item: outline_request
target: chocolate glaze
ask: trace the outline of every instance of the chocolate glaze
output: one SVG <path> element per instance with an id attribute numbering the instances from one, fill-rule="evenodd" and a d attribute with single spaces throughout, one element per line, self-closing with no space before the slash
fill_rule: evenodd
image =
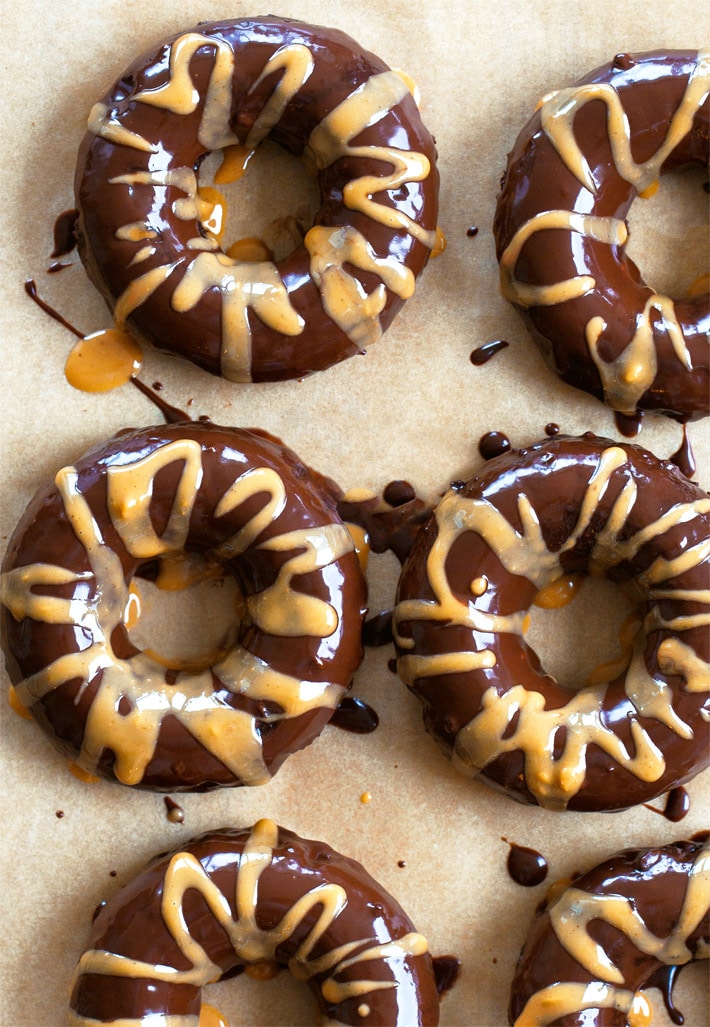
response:
<path id="1" fill-rule="evenodd" d="M 215 696 L 202 703 L 204 710 L 237 710 L 230 731 L 236 730 L 243 717 L 251 718 L 267 775 L 275 772 L 289 753 L 312 742 L 330 717 L 361 659 L 361 629 L 365 608 L 365 584 L 351 541 L 337 515 L 328 480 L 305 466 L 292 451 L 264 432 L 191 423 L 126 431 L 76 460 L 76 495 L 88 506 L 102 536 L 92 564 L 72 525 L 63 496 L 54 483 L 39 489 L 10 541 L 1 580 L 8 593 L 1 610 L 2 642 L 10 679 L 16 687 L 30 677 L 49 682 L 46 669 L 63 658 L 75 663 L 78 650 L 107 644 L 101 628 L 79 627 L 65 611 L 54 624 L 39 606 L 43 603 L 74 601 L 82 609 L 124 587 L 120 578 L 90 585 L 104 564 L 118 567 L 126 582 L 160 552 L 162 534 L 174 520 L 176 509 L 189 511 L 183 528 L 187 550 L 213 550 L 244 529 L 248 543 L 231 558 L 217 557 L 236 578 L 246 604 L 278 587 L 296 552 L 303 551 L 302 532 L 328 533 L 322 558 L 334 557 L 325 566 L 305 549 L 307 562 L 293 580 L 299 592 L 312 597 L 320 617 L 333 610 L 326 633 L 289 635 L 250 616 L 241 621 L 234 655 L 247 661 L 239 675 L 243 686 L 261 666 L 265 673 L 282 675 L 290 690 L 303 680 L 324 684 L 323 705 L 295 703 L 292 713 L 282 716 L 279 700 L 252 699 L 242 687 L 229 690 L 214 664 L 210 671 Z M 177 711 L 160 720 L 155 750 L 138 780 L 126 770 L 118 779 L 137 786 L 159 790 L 202 790 L 241 782 L 240 773 L 230 769 L 195 738 L 202 720 L 184 726 Z M 106 701 L 100 660 L 86 673 L 49 687 L 39 700 L 23 699 L 59 750 L 74 758 L 82 751 L 83 766 L 113 779 L 119 772 L 108 744 L 91 756 L 82 750 L 87 743 L 87 721 L 97 700 Z M 108 514 L 108 483 L 114 469 L 140 460 L 152 460 L 149 516 L 157 537 L 137 557 Z M 109 655 L 119 661 L 111 688 L 138 688 L 132 679 L 146 658 L 130 643 L 121 610 L 100 606 L 102 624 L 117 624 L 110 637 Z M 250 541 L 246 525 L 264 514 L 270 494 L 266 485 L 218 516 L 216 506 L 246 471 L 283 484 L 284 503 Z M 169 711 L 172 682 L 183 690 L 210 688 L 189 672 L 168 671 L 153 665 L 145 691 L 164 678 Z M 59 585 L 39 584 L 30 593 L 15 569 L 44 565 L 67 582 Z M 189 494 L 187 460 L 189 454 L 201 469 L 193 495 Z M 277 548 L 294 531 L 290 552 Z M 163 456 L 170 444 L 179 448 L 175 456 Z M 137 711 L 126 710 L 126 731 Z M 293 604 L 295 593 L 289 586 L 287 596 Z M 122 733 L 119 720 L 111 729 Z"/>
<path id="2" fill-rule="evenodd" d="M 643 281 L 636 265 L 624 254 L 623 235 L 613 244 L 599 241 L 586 232 L 557 228 L 536 231 L 524 242 L 512 272 L 519 283 L 546 286 L 584 276 L 592 277 L 594 285 L 568 301 L 536 304 L 535 298 L 509 297 L 519 306 L 548 363 L 564 381 L 604 400 L 605 392 L 587 342 L 587 326 L 597 317 L 606 325 L 600 338 L 599 359 L 609 364 L 628 346 L 653 291 Z M 521 132 L 509 157 L 494 221 L 498 258 L 502 258 L 517 232 L 534 217 L 548 211 L 572 212 L 582 218 L 587 215 L 623 222 L 638 191 L 623 175 L 610 149 L 606 103 L 594 101 L 581 106 L 574 120 L 574 135 L 590 169 L 592 182 L 585 185 L 583 176 L 572 172 L 543 128 L 539 109 Z M 681 103 L 691 76 L 703 74 L 696 51 L 675 51 L 624 55 L 588 74 L 577 85 L 600 83 L 615 89 L 630 126 L 630 145 L 633 161 L 643 164 L 659 152 L 667 136 L 670 121 Z M 652 344 L 657 354 L 657 373 L 632 408 L 607 393 L 606 402 L 629 415 L 634 407 L 695 418 L 709 413 L 710 377 L 708 342 L 710 331 L 710 294 L 675 300 L 675 313 L 689 358 L 681 360 L 675 354 L 666 316 L 651 315 Z M 662 163 L 662 173 L 709 160 L 710 101 L 706 95 L 687 132 Z"/>
<path id="3" fill-rule="evenodd" d="M 548 866 L 546 859 L 535 849 L 509 842 L 509 850 L 506 864 L 509 875 L 514 882 L 524 887 L 534 887 L 543 882 L 547 876 Z"/>
<path id="4" fill-rule="evenodd" d="M 439 1002 L 431 955 L 401 906 L 355 861 L 343 856 L 322 842 L 305 840 L 280 827 L 267 845 L 258 844 L 270 822 L 261 821 L 251 830 L 224 829 L 196 838 L 179 850 L 183 864 L 192 867 L 199 887 L 179 897 L 188 933 L 211 961 L 194 972 L 192 982 L 147 977 L 91 972 L 92 952 L 110 952 L 143 962 L 183 970 L 194 966 L 166 925 L 161 908 L 161 894 L 170 884 L 173 853 L 158 857 L 130 883 L 113 896 L 96 915 L 70 1000 L 77 1024 L 95 1020 L 139 1018 L 147 1013 L 198 1017 L 202 986 L 248 964 L 273 963 L 285 967 L 300 949 L 298 973 L 313 992 L 322 1016 L 331 1021 L 368 1027 L 383 1023 L 422 1027 L 439 1023 Z M 326 896 L 335 888 L 342 890 L 346 900 L 336 907 L 335 916 L 319 902 L 304 897 L 318 889 Z M 241 890 L 241 909 L 234 910 L 238 876 L 257 872 L 257 886 Z M 326 919 L 325 931 L 305 953 L 303 945 L 321 917 Z M 233 927 L 232 942 L 216 917 L 217 903 L 229 913 L 226 923 Z M 326 959 L 339 947 L 346 949 L 340 958 Z M 209 908 L 202 896 L 206 893 L 215 897 Z M 243 953 L 249 940 L 255 956 Z M 252 853 L 251 861 L 244 859 L 247 845 Z M 357 957 L 369 949 L 372 953 L 362 961 Z M 234 928 L 241 915 L 243 927 Z M 294 909 L 301 899 L 300 913 Z"/>
<path id="5" fill-rule="evenodd" d="M 392 629 L 392 610 L 387 610 L 368 618 L 363 625 L 363 645 L 366 647 L 379 647 L 390 644 L 393 640 Z"/>
<path id="6" fill-rule="evenodd" d="M 710 762 L 710 727 L 702 713 L 710 656 L 710 638 L 703 622 L 710 556 L 703 554 L 710 532 L 710 502 L 705 492 L 682 477 L 674 466 L 629 443 L 620 444 L 588 434 L 579 438 L 559 436 L 490 460 L 462 491 L 448 493 L 418 536 L 400 576 L 394 620 L 399 675 L 423 703 L 425 725 L 463 774 L 474 774 L 519 801 L 580 810 L 619 809 L 647 801 L 692 778 Z M 649 625 L 658 618 L 661 629 L 646 630 L 645 650 L 635 651 L 635 678 L 666 688 L 669 717 L 679 717 L 690 729 L 676 732 L 644 706 L 644 691 L 638 684 L 634 707 L 625 689 L 627 671 L 596 692 L 583 689 L 576 696 L 547 675 L 524 638 L 523 618 L 542 584 L 568 573 L 586 571 L 598 537 L 606 528 L 614 510 L 618 526 L 605 543 L 603 561 L 596 571 L 617 582 L 633 577 L 645 593 L 644 605 Z M 599 729 L 578 766 L 574 757 L 576 732 L 576 703 L 599 702 Z M 655 560 L 657 569 L 684 553 L 694 554 L 668 585 L 660 573 L 657 599 L 643 577 Z M 521 533 L 521 497 L 529 503 L 543 538 L 539 548 L 530 518 L 527 522 L 530 541 L 509 552 L 510 528 Z M 629 761 L 642 739 L 665 755 L 652 774 L 635 770 Z M 645 545 L 627 543 L 627 553 L 614 549 L 624 540 L 639 538 L 666 514 L 665 530 L 655 529 Z M 664 650 L 688 657 L 682 666 L 672 658 L 664 673 L 658 663 Z M 462 529 L 480 510 L 487 511 L 488 528 Z M 584 497 L 591 518 L 587 529 L 579 528 Z M 546 552 L 549 569 L 541 579 L 538 558 Z M 608 486 L 599 498 L 591 491 L 606 477 Z M 678 520 L 671 510 L 688 510 L 687 520 Z M 506 568 L 508 560 L 516 560 L 518 573 Z M 687 687 L 683 674 L 694 678 L 694 688 Z M 472 602 L 479 621 L 472 627 Z M 545 772 L 538 778 L 539 761 L 544 760 Z M 574 788 L 564 768 L 576 776 Z"/>
<path id="7" fill-rule="evenodd" d="M 508 342 L 504 340 L 494 340 L 480 346 L 472 351 L 470 355 L 470 362 L 476 366 L 481 366 L 486 363 L 499 352 L 509 346 Z"/>
<path id="8" fill-rule="evenodd" d="M 613 856 L 573 881 L 569 889 L 539 910 L 531 926 L 518 963 L 512 986 L 509 1014 L 511 1024 L 524 1023 L 527 1027 L 550 1022 L 589 1027 L 625 1027 L 630 1022 L 624 997 L 654 985 L 660 986 L 665 978 L 669 1012 L 673 1008 L 670 998 L 672 979 L 662 953 L 657 955 L 634 943 L 627 932 L 612 926 L 606 915 L 605 896 L 623 897 L 636 918 L 653 939 L 666 939 L 682 921 L 681 912 L 691 885 L 691 869 L 696 866 L 695 880 L 700 879 L 697 860 L 701 858 L 702 846 L 699 842 L 680 841 L 657 849 L 627 849 Z M 526 1003 L 542 989 L 573 982 L 581 988 L 593 982 L 613 981 L 608 987 L 620 997 L 623 1009 L 593 1007 L 555 1019 L 537 1019 L 530 1008 L 522 1017 Z M 578 909 L 582 901 L 590 907 L 584 912 L 590 916 L 596 910 L 597 920 L 587 928 L 582 921 L 579 925 L 580 936 L 599 946 L 621 976 L 615 981 L 610 973 L 598 974 L 581 963 L 562 942 L 555 929 L 553 917 L 571 905 Z M 703 945 L 710 941 L 710 898 L 707 888 L 698 880 L 692 917 L 686 932 L 683 927 L 677 951 L 684 959 L 701 958 Z M 621 914 L 619 898 L 613 901 Z"/>
<path id="9" fill-rule="evenodd" d="M 53 240 L 54 244 L 51 254 L 51 258 L 58 258 L 71 252 L 76 246 L 75 226 L 79 215 L 77 210 L 73 208 L 65 211 L 60 214 L 55 221 L 53 232 Z"/>
<path id="10" fill-rule="evenodd" d="M 79 209 L 78 248 L 88 273 L 112 310 L 134 281 L 152 270 L 177 264 L 166 280 L 129 315 L 130 330 L 137 338 L 189 359 L 215 375 L 225 371 L 221 358 L 223 298 L 218 288 L 209 288 L 189 311 L 176 312 L 171 298 L 198 252 L 187 244 L 206 235 L 202 224 L 186 215 L 178 218 L 172 205 L 185 191 L 147 183 L 133 188 L 110 181 L 156 168 L 153 155 L 140 147 L 160 147 L 161 169 L 196 169 L 210 148 L 198 140 L 205 97 L 219 50 L 223 57 L 234 54 L 234 70 L 228 83 L 233 96 L 229 125 L 217 126 L 244 144 L 275 89 L 275 75 L 267 73 L 260 79 L 268 60 L 282 47 L 305 48 L 313 59 L 313 68 L 266 137 L 299 157 L 325 118 L 360 86 L 390 69 L 342 32 L 269 16 L 236 22 L 202 23 L 191 31 L 216 42 L 200 47 L 189 62 L 189 75 L 199 97 L 196 111 L 180 115 L 135 98 L 168 82 L 171 39 L 134 61 L 92 112 L 108 111 L 98 135 L 89 130 L 79 150 L 75 181 L 76 202 Z M 365 153 L 333 159 L 316 171 L 322 202 L 315 224 L 339 229 L 351 226 L 365 238 L 379 259 L 404 265 L 416 277 L 427 263 L 434 240 L 438 208 L 438 179 L 434 141 L 422 123 L 413 96 L 408 92 L 356 136 L 357 148 L 386 146 L 424 155 L 431 169 L 421 182 L 407 179 L 396 192 L 385 187 L 373 194 L 376 205 L 397 210 L 416 226 L 414 231 L 381 223 L 366 213 L 346 207 L 349 183 L 364 176 L 389 176 L 388 164 Z M 270 381 L 302 377 L 354 355 L 377 339 L 346 334 L 327 313 L 311 273 L 310 255 L 304 243 L 275 265 L 293 309 L 306 323 L 296 336 L 269 327 L 252 311 L 248 313 L 252 337 L 249 374 L 224 373 L 233 380 Z M 136 242 L 116 235 L 131 224 L 150 224 L 153 253 L 139 264 L 130 264 L 137 251 Z M 385 331 L 405 299 L 390 279 L 378 325 Z M 352 268 L 352 276 L 367 294 L 382 286 L 379 273 Z M 125 129 L 141 140 L 138 146 L 110 140 Z"/>
<path id="11" fill-rule="evenodd" d="M 379 716 L 371 706 L 362 700 L 351 696 L 346 696 L 341 700 L 330 721 L 331 725 L 355 734 L 369 734 L 376 730 L 379 723 Z"/>

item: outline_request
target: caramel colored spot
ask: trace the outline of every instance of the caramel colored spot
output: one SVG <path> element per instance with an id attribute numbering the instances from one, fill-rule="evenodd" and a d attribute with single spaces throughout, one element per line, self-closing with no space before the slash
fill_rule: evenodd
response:
<path id="1" fill-rule="evenodd" d="M 559 609 L 571 602 L 579 590 L 584 580 L 584 575 L 578 574 L 571 574 L 561 576 L 540 590 L 536 595 L 533 601 L 535 606 L 545 609 Z"/>
<path id="2" fill-rule="evenodd" d="M 220 1011 L 210 1004 L 202 1003 L 199 1016 L 198 1027 L 229 1027 L 228 1022 Z"/>
<path id="3" fill-rule="evenodd" d="M 365 805 L 370 803 L 372 798 L 370 791 L 364 791 L 360 796 L 360 803 Z"/>
<path id="4" fill-rule="evenodd" d="M 225 579 L 225 571 L 222 565 L 199 554 L 180 551 L 163 556 L 160 561 L 158 575 L 155 582 L 156 587 L 162 591 L 181 591 L 196 583 L 212 579 Z"/>
<path id="5" fill-rule="evenodd" d="M 83 783 L 92 784 L 97 783 L 101 780 L 99 777 L 88 772 L 78 765 L 75 761 L 69 760 L 67 764 L 68 769 L 73 776 Z"/>
<path id="6" fill-rule="evenodd" d="M 693 280 L 686 291 L 686 298 L 692 298 L 704 295 L 710 291 L 710 272 L 705 272 Z"/>
<path id="7" fill-rule="evenodd" d="M 255 263 L 273 260 L 273 254 L 264 241 L 256 237 L 246 237 L 233 242 L 226 250 L 226 255 L 233 259 L 241 261 L 245 263 Z"/>
<path id="8" fill-rule="evenodd" d="M 436 231 L 436 237 L 435 244 L 431 252 L 431 258 L 433 259 L 441 255 L 445 251 L 447 244 L 446 236 L 441 228 L 437 226 Z"/>
<path id="9" fill-rule="evenodd" d="M 207 235 L 215 240 L 220 246 L 225 232 L 227 212 L 227 201 L 223 194 L 217 189 L 211 186 L 201 186 L 198 190 L 198 199 L 199 203 L 198 212 L 200 222 Z"/>
<path id="10" fill-rule="evenodd" d="M 653 1017 L 652 1008 L 644 992 L 639 990 L 634 996 L 631 1007 L 628 1013 L 628 1019 L 629 1027 L 648 1027 L 652 1023 Z"/>
<path id="11" fill-rule="evenodd" d="M 278 964 L 272 961 L 261 962 L 250 964 L 245 967 L 245 974 L 252 979 L 262 981 L 267 981 L 272 979 L 277 976 L 280 971 Z"/>
<path id="12" fill-rule="evenodd" d="M 358 1015 L 362 1018 L 367 1017 L 370 1013 L 370 1006 L 365 1003 L 362 1003 L 358 1006 L 357 1011 Z"/>
<path id="13" fill-rule="evenodd" d="M 639 197 L 643 199 L 648 199 L 654 196 L 658 192 L 659 186 L 659 181 L 657 180 L 649 185 L 647 188 L 639 192 Z"/>
<path id="14" fill-rule="evenodd" d="M 346 522 L 345 526 L 353 541 L 358 559 L 363 573 L 367 571 L 368 560 L 370 551 L 369 536 L 366 530 L 359 525 L 353 522 Z"/>
<path id="15" fill-rule="evenodd" d="M 485 576 L 480 576 L 473 580 L 470 587 L 472 594 L 479 597 L 485 594 L 489 585 L 489 579 Z"/>
<path id="16" fill-rule="evenodd" d="M 244 175 L 248 162 L 254 151 L 240 145 L 227 146 L 222 151 L 222 163 L 213 176 L 215 184 L 220 185 L 228 184 L 236 181 Z"/>
<path id="17" fill-rule="evenodd" d="M 81 338 L 70 352 L 65 365 L 65 376 L 70 385 L 79 390 L 91 393 L 101 393 L 110 391 L 124 384 L 137 374 L 142 364 L 142 352 L 137 342 L 127 333 L 118 329 L 106 329 Z"/>
<path id="18" fill-rule="evenodd" d="M 631 661 L 633 653 L 633 642 L 643 623 L 642 617 L 638 611 L 632 611 L 622 624 L 619 633 L 620 646 L 622 651 L 621 656 L 613 660 L 607 661 L 597 666 L 589 675 L 586 682 L 587 686 L 592 687 L 612 681 L 625 672 Z"/>
<path id="19" fill-rule="evenodd" d="M 14 687 L 10 684 L 9 688 L 8 697 L 10 706 L 14 712 L 24 719 L 30 720 L 34 719 L 29 711 L 20 700 Z"/>
<path id="20" fill-rule="evenodd" d="M 530 630 L 531 624 L 531 617 L 529 613 L 524 615 L 522 623 L 522 633 L 525 634 Z"/>

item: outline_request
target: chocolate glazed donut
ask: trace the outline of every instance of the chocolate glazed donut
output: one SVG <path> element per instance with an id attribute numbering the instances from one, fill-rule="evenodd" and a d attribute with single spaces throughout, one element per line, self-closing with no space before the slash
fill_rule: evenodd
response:
<path id="1" fill-rule="evenodd" d="M 409 295 L 436 242 L 438 179 L 434 141 L 423 125 L 406 79 L 341 32 L 272 17 L 235 22 L 203 23 L 137 59 L 90 114 L 88 132 L 80 148 L 75 181 L 79 250 L 89 275 L 110 305 L 119 328 L 127 323 L 132 334 L 236 382 L 299 378 L 334 364 L 376 342 Z M 323 204 L 303 243 L 283 260 L 248 263 L 228 257 L 209 234 L 197 175 L 200 163 L 210 151 L 237 147 L 243 168 L 250 154 L 266 137 L 304 160 L 316 175 Z"/>
<path id="2" fill-rule="evenodd" d="M 558 437 L 494 458 L 465 487 L 449 490 L 419 534 L 401 575 L 394 617 L 399 676 L 423 702 L 425 724 L 461 772 L 481 779 L 518 800 L 552 809 L 613 810 L 647 801 L 692 777 L 710 763 L 710 728 L 704 709 L 710 689 L 710 498 L 672 465 L 637 447 L 586 435 L 580 438 Z M 629 584 L 640 601 L 638 630 L 629 649 L 627 667 L 603 663 L 588 685 L 574 692 L 546 674 L 524 636 L 527 612 L 537 596 L 570 573 L 590 574 Z"/>
<path id="3" fill-rule="evenodd" d="M 365 585 L 351 537 L 338 516 L 326 480 L 303 465 L 293 452 L 263 433 L 191 422 L 125 432 L 58 472 L 54 483 L 38 491 L 12 538 L 0 580 L 3 644 L 8 670 L 18 696 L 61 750 L 75 758 L 82 768 L 130 785 L 161 790 L 202 790 L 228 784 L 260 784 L 268 781 L 289 753 L 310 743 L 330 718 L 361 659 L 361 627 L 365 609 Z M 204 667 L 171 671 L 149 650 L 138 651 L 126 628 L 131 582 L 143 569 L 187 553 L 235 578 L 243 605 L 235 637 Z"/>
<path id="4" fill-rule="evenodd" d="M 652 195 L 662 173 L 696 163 L 706 166 L 710 153 L 710 54 L 682 51 L 619 56 L 572 87 L 549 94 L 520 134 L 508 160 L 494 223 L 503 294 L 523 312 L 549 364 L 565 382 L 590 392 L 624 415 L 648 408 L 685 419 L 708 415 L 710 390 L 710 295 L 708 291 L 674 300 L 649 288 L 624 250 L 627 234 L 625 219 L 635 197 Z"/>
<path id="5" fill-rule="evenodd" d="M 320 842 L 304 840 L 263 819 L 250 830 L 222 830 L 191 841 L 183 850 L 159 858 L 101 909 L 93 925 L 89 945 L 77 966 L 69 1022 L 74 1027 L 93 1027 L 107 1020 L 131 1027 L 147 1024 L 151 1015 L 181 1027 L 197 1027 L 202 986 L 257 963 L 289 968 L 297 979 L 306 981 L 315 995 L 324 1023 L 413 1027 L 439 1024 L 439 1002 L 429 948 L 399 905 L 356 863 Z"/>
<path id="6" fill-rule="evenodd" d="M 573 881 L 571 885 L 538 912 L 523 948 L 512 985 L 509 1023 L 525 1027 L 545 1027 L 549 1024 L 592 1027 L 627 1027 L 651 1023 L 652 1013 L 644 988 L 661 982 L 663 974 L 688 964 L 692 959 L 707 958 L 710 941 L 710 845 L 699 841 L 683 841 L 659 848 L 624 850 Z"/>

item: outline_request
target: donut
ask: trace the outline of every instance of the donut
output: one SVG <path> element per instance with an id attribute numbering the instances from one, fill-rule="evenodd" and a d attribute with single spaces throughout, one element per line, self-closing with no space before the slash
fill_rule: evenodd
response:
<path id="1" fill-rule="evenodd" d="M 517 966 L 511 990 L 510 1023 L 522 1027 L 542 1027 L 549 1024 L 583 1024 L 587 1027 L 634 1027 L 652 1023 L 651 1005 L 645 987 L 655 985 L 694 959 L 708 958 L 710 941 L 710 844 L 705 840 L 683 841 L 657 848 L 623 850 L 576 879 L 539 910 L 532 923 Z"/>
<path id="2" fill-rule="evenodd" d="M 423 703 L 425 724 L 459 771 L 481 779 L 517 800 L 555 810 L 612 810 L 645 802 L 690 779 L 710 762 L 710 728 L 705 709 L 710 688 L 710 498 L 671 464 L 638 447 L 588 435 L 580 437 L 557 436 L 491 459 L 474 479 L 448 491 L 418 535 L 400 578 L 393 619 L 399 676 Z M 606 667 L 600 652 L 600 672 L 576 692 L 548 675 L 525 638 L 530 606 L 571 574 L 591 575 L 626 584 L 639 599 L 639 628 L 630 646 L 628 667 Z"/>
<path id="3" fill-rule="evenodd" d="M 118 328 L 127 326 L 136 338 L 183 357 L 234 382 L 271 381 L 305 377 L 375 344 L 413 289 L 437 239 L 438 179 L 434 141 L 421 120 L 409 81 L 342 32 L 271 16 L 234 22 L 203 23 L 162 43 L 157 51 L 139 57 L 90 111 L 87 131 L 79 150 L 75 181 L 78 248 L 86 270 L 112 310 Z M 267 138 L 302 159 L 317 179 L 322 205 L 303 242 L 282 260 L 240 260 L 225 253 L 207 227 L 213 208 L 200 192 L 199 166 L 209 152 L 228 149 L 242 171 L 251 153 Z"/>
<path id="4" fill-rule="evenodd" d="M 361 659 L 361 631 L 367 594 L 351 537 L 339 517 L 325 479 L 305 466 L 291 450 L 263 433 L 205 423 L 183 423 L 128 431 L 89 451 L 36 494 L 13 535 L 0 578 L 3 650 L 15 693 L 61 750 L 86 770 L 129 785 L 158 790 L 203 790 L 223 785 L 266 783 L 290 753 L 311 743 L 330 718 Z M 241 609 L 235 615 L 236 635 L 202 666 L 168 667 L 147 647 L 136 647 L 126 626 L 132 585 L 144 570 L 190 554 L 236 583 Z"/>
<path id="5" fill-rule="evenodd" d="M 630 415 L 649 409 L 690 420 L 710 413 L 710 295 L 707 290 L 675 300 L 658 293 L 646 283 L 624 249 L 628 233 L 625 219 L 635 198 L 652 196 L 662 173 L 696 163 L 706 166 L 710 153 L 710 52 L 677 51 L 619 55 L 572 86 L 548 94 L 519 136 L 509 158 L 497 203 L 494 228 L 503 295 L 521 310 L 548 363 L 564 382 L 593 394 L 621 414 Z"/>
<path id="6" fill-rule="evenodd" d="M 107 1021 L 131 1027 L 156 1022 L 197 1027 L 202 986 L 251 966 L 288 967 L 296 979 L 306 981 L 315 995 L 324 1024 L 435 1026 L 439 1021 L 439 1003 L 432 961 L 425 938 L 417 932 L 401 907 L 360 865 L 321 842 L 305 840 L 267 820 L 260 820 L 251 830 L 225 829 L 201 836 L 174 853 L 160 856 L 101 908 L 94 921 L 89 942 L 77 966 L 71 998 L 69 1023 L 75 1027 L 91 1027 Z"/>

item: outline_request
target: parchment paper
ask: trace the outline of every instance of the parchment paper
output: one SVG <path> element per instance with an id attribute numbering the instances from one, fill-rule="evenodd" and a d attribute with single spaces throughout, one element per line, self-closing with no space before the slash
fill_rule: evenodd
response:
<path id="1" fill-rule="evenodd" d="M 161 382 L 166 401 L 219 422 L 260 427 L 281 436 L 302 458 L 348 487 L 382 488 L 390 479 L 407 478 L 428 499 L 481 465 L 476 442 L 489 429 L 505 432 L 516 447 L 540 438 L 550 420 L 571 434 L 589 430 L 618 439 L 612 415 L 596 401 L 559 383 L 547 370 L 516 313 L 499 296 L 491 226 L 498 183 L 509 147 L 540 96 L 575 79 L 621 51 L 700 47 L 708 33 L 707 9 L 697 0 L 617 0 L 597 5 L 571 0 L 448 3 L 443 0 L 282 0 L 273 12 L 342 28 L 420 84 L 424 118 L 437 137 L 442 177 L 441 222 L 449 247 L 422 275 L 415 294 L 384 339 L 366 354 L 301 383 L 237 387 L 164 355 L 147 351 L 141 379 Z M 368 651 L 353 690 L 381 715 L 379 730 L 363 738 L 329 727 L 309 749 L 290 758 L 273 782 L 262 788 L 183 796 L 184 825 L 168 823 L 162 798 L 108 783 L 80 784 L 34 724 L 15 716 L 2 696 L 3 971 L 0 986 L 0 1021 L 6 1027 L 62 1024 L 71 976 L 95 908 L 155 854 L 207 829 L 269 816 L 306 837 L 319 837 L 359 860 L 403 903 L 435 954 L 453 954 L 462 960 L 461 978 L 442 1003 L 442 1024 L 488 1027 L 505 1024 L 509 982 L 530 919 L 547 886 L 525 889 L 511 882 L 505 868 L 509 840 L 541 850 L 550 864 L 550 879 L 588 867 L 622 846 L 663 844 L 699 831 L 707 818 L 708 776 L 690 784 L 691 813 L 678 825 L 643 807 L 614 815 L 555 814 L 520 806 L 456 775 L 422 728 L 419 705 L 387 668 L 389 648 Z M 159 422 L 155 408 L 130 385 L 101 396 L 76 392 L 64 380 L 63 365 L 74 339 L 27 300 L 22 281 L 33 276 L 41 293 L 85 333 L 109 326 L 108 313 L 77 260 L 60 274 L 47 275 L 54 218 L 72 204 L 74 157 L 92 104 L 138 52 L 196 21 L 268 13 L 251 1 L 77 0 L 4 4 L 1 82 L 3 102 L 2 372 L 2 537 L 6 541 L 36 488 L 85 449 L 125 427 Z M 657 289 L 679 293 L 709 265 L 702 175 L 663 184 L 659 196 L 631 214 L 632 252 Z M 210 988 L 205 997 L 237 1024 L 312 1024 L 315 1011 L 308 991 L 284 975 L 266 984 L 242 979 Z M 676 999 L 690 1027 L 706 1023 L 705 969 L 697 965 L 682 975 Z M 371 558 L 372 612 L 391 607 L 397 563 L 388 555 Z M 665 457 L 678 449 L 681 427 L 660 417 L 647 417 L 639 442 Z M 710 485 L 710 423 L 689 426 L 701 484 Z M 469 363 L 470 349 L 499 337 L 511 344 L 482 368 Z M 540 650 L 551 661 L 572 661 L 577 641 L 564 634 L 560 651 Z M 659 1004 L 654 1023 L 669 1023 Z"/>

